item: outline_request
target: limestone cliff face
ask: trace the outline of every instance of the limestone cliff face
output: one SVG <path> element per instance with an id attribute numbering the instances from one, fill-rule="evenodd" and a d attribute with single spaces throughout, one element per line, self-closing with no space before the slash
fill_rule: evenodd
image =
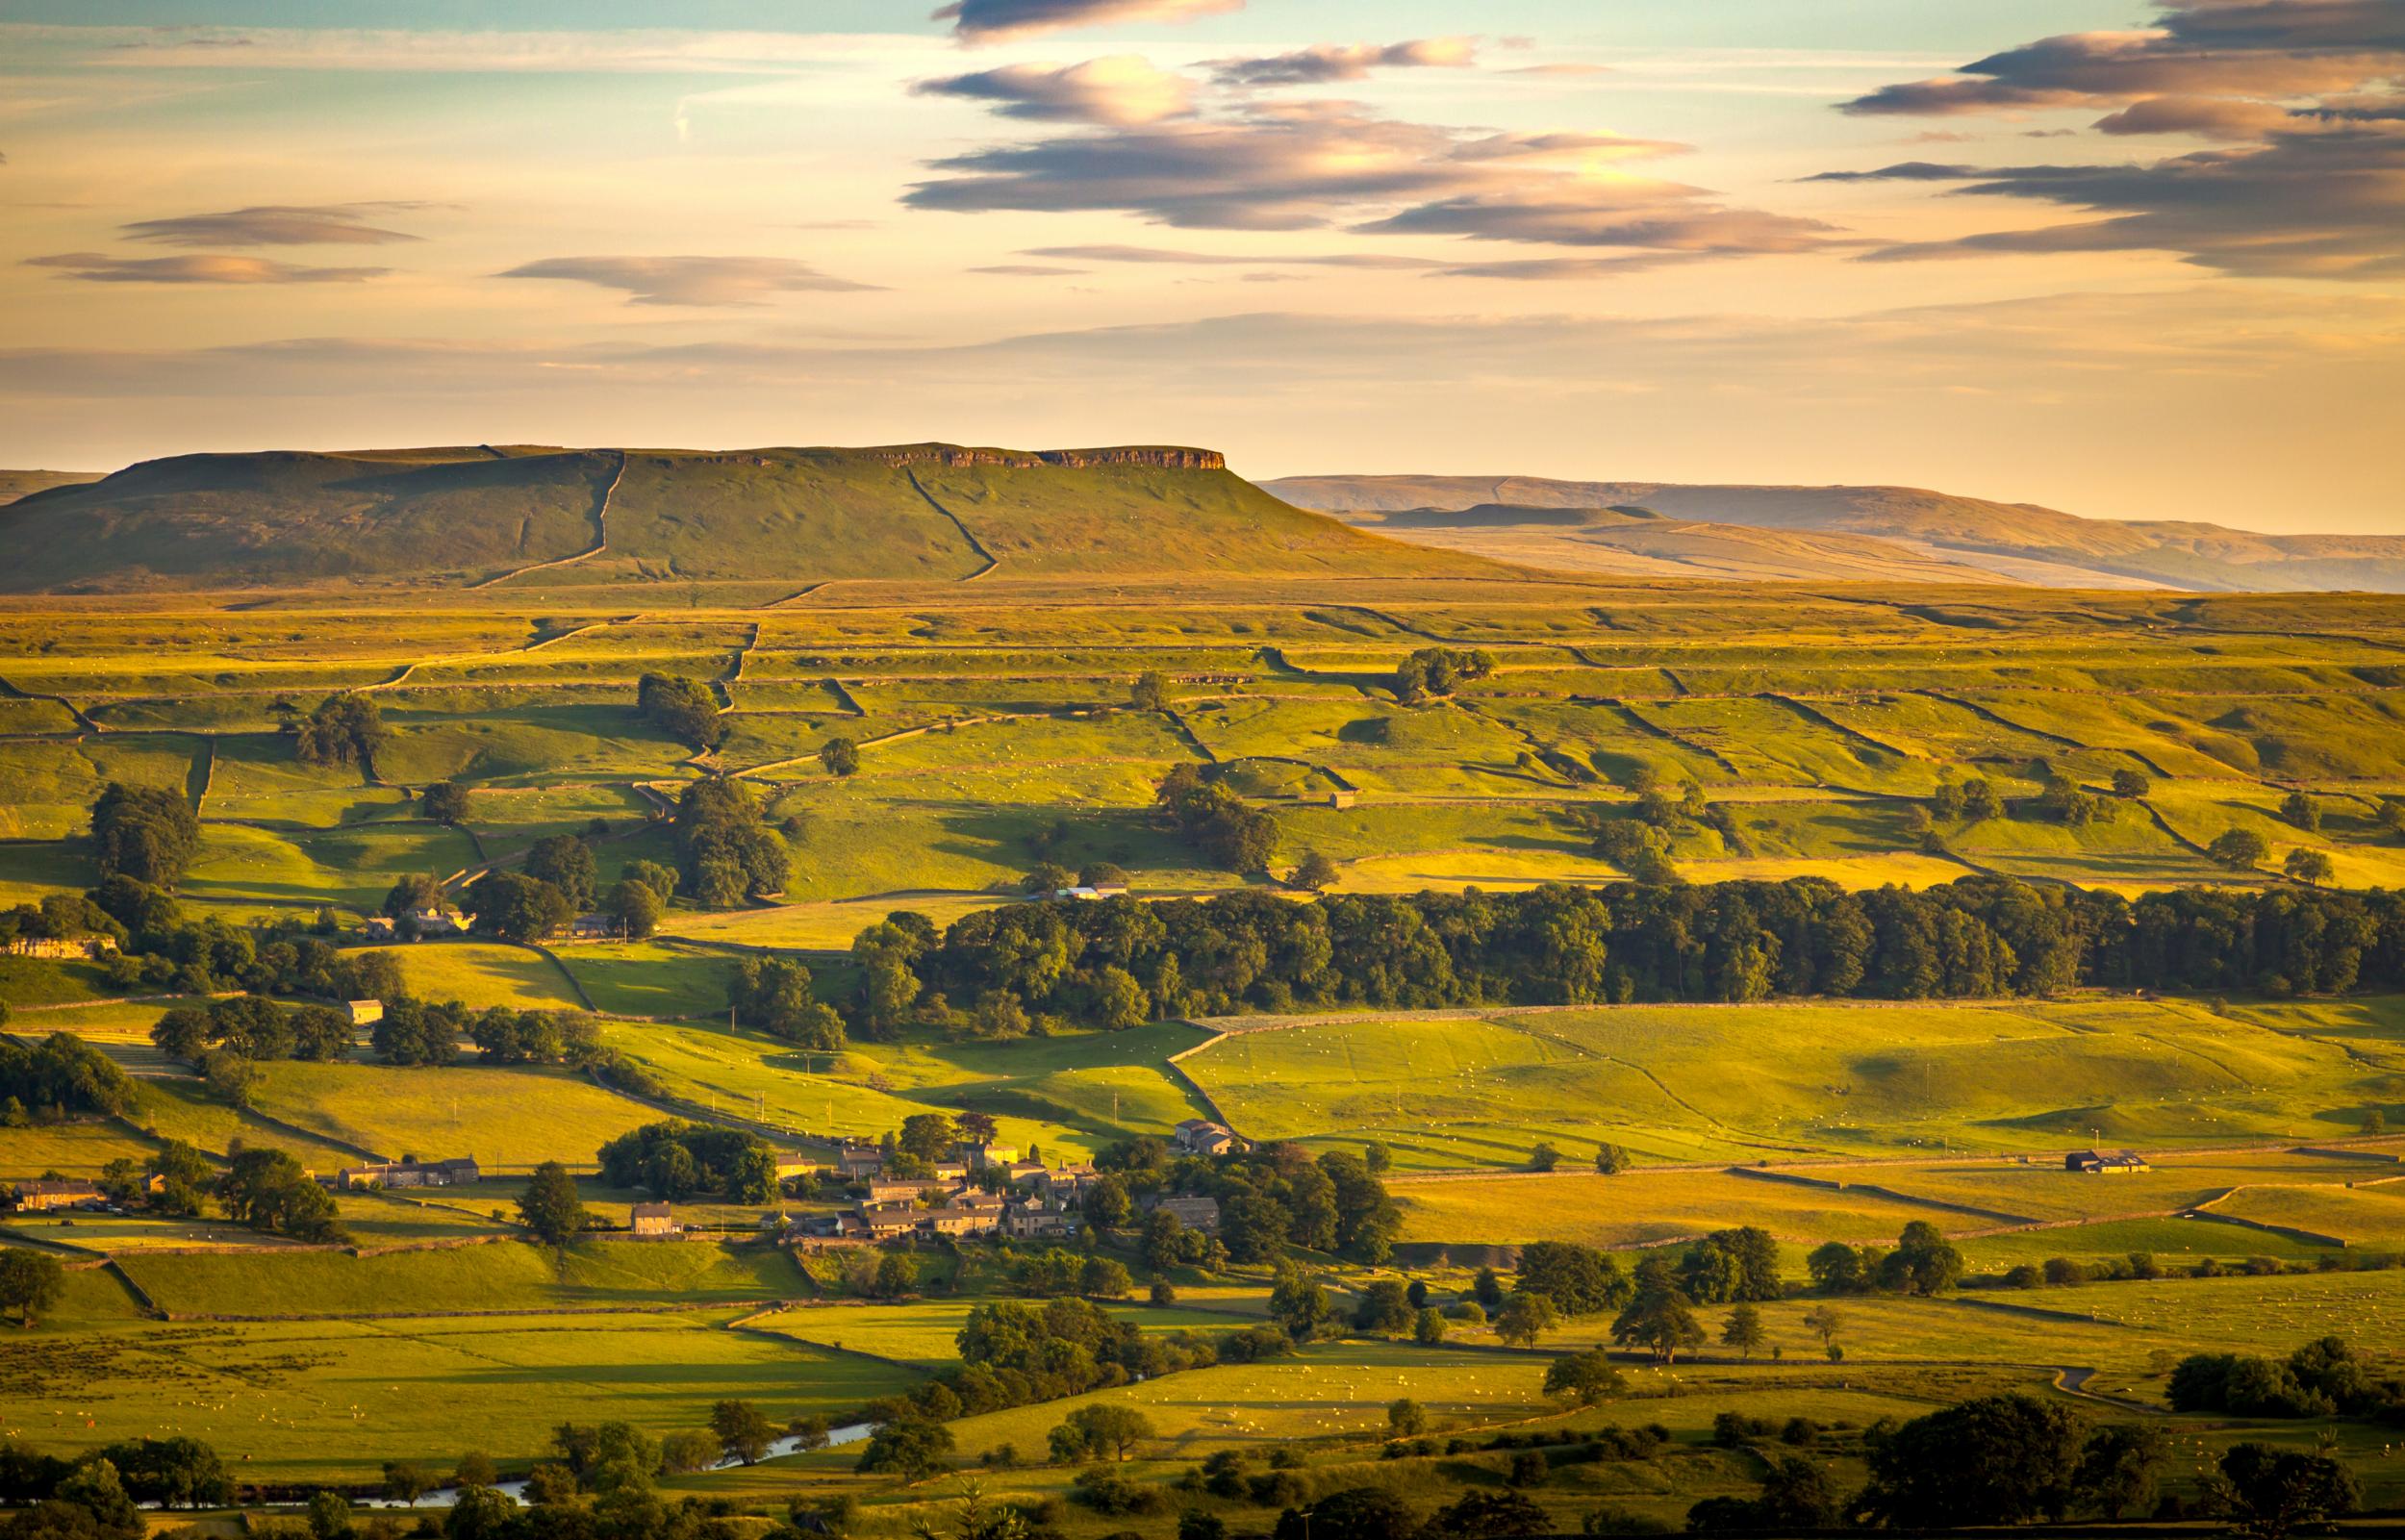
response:
<path id="1" fill-rule="evenodd" d="M 1124 446 L 1025 452 L 934 444 L 877 448 L 864 452 L 893 466 L 924 465 L 1026 467 L 1048 466 L 1080 468 L 1126 465 L 1173 469 L 1225 470 L 1225 457 L 1217 451 L 1178 446 Z"/>

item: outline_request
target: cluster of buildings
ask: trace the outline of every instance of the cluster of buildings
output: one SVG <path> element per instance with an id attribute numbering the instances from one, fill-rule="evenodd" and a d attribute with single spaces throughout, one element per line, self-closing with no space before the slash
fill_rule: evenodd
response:
<path id="1" fill-rule="evenodd" d="M 98 960 L 118 951 L 114 939 L 105 936 L 85 938 L 62 938 L 18 936 L 9 941 L 0 950 L 11 956 L 51 960 Z"/>
<path id="2" fill-rule="evenodd" d="M 1090 1162 L 1048 1167 L 1009 1147 L 967 1141 L 954 1147 L 947 1158 L 929 1164 L 926 1176 L 888 1175 L 884 1153 L 873 1146 L 846 1146 L 827 1169 L 847 1181 L 865 1184 L 868 1193 L 848 1212 L 804 1219 L 798 1227 L 805 1240 L 873 1244 L 912 1237 L 994 1238 L 1058 1241 L 1076 1236 L 1083 1226 L 1083 1195 L 1100 1174 Z M 1215 1232 L 1219 1223 L 1218 1202 L 1207 1198 L 1156 1199 L 1190 1227 Z"/>
<path id="3" fill-rule="evenodd" d="M 463 918 L 445 911 L 432 908 L 411 911 L 396 919 L 378 916 L 367 919 L 364 932 L 368 941 L 386 943 L 407 940 L 439 940 L 468 935 L 470 927 Z M 570 941 L 599 941 L 619 939 L 622 934 L 622 923 L 613 916 L 596 912 L 580 915 L 570 921 L 548 939 Z"/>
<path id="4" fill-rule="evenodd" d="M 2152 1170 L 2151 1164 L 2141 1155 L 2130 1149 L 2108 1150 L 2091 1149 L 2069 1153 L 2065 1158 L 2065 1170 L 2078 1174 L 2103 1175 L 2147 1173 Z"/>
<path id="5" fill-rule="evenodd" d="M 318 1178 L 321 1184 L 339 1190 L 381 1188 L 392 1189 L 474 1185 L 482 1179 L 479 1165 L 471 1156 L 432 1161 L 405 1160 L 342 1168 L 330 1177 Z"/>

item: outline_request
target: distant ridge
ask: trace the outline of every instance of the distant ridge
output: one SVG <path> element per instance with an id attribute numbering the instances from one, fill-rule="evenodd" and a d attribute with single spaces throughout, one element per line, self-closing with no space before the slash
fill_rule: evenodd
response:
<path id="1" fill-rule="evenodd" d="M 1137 445 L 1039 450 L 925 444 L 708 451 L 499 445 L 190 455 L 141 463 L 86 485 L 51 486 L 0 508 L 12 556 L 0 591 L 82 593 L 332 587 L 438 587 L 485 592 L 686 582 L 802 584 L 842 579 L 917 582 L 1064 575 L 1519 576 L 1487 561 L 1391 540 L 1283 503 L 1228 471 L 1220 452 L 1188 446 Z"/>
<path id="2" fill-rule="evenodd" d="M 1835 566 L 1863 577 L 1884 561 L 1901 578 L 1999 581 L 2060 587 L 2168 588 L 2202 592 L 2281 590 L 2405 592 L 2405 536 L 2266 535 L 2204 522 L 2095 520 L 2047 508 L 1895 486 L 1799 487 L 1564 481 L 1520 476 L 1337 475 L 1292 477 L 1263 483 L 1266 490 L 1298 506 L 1329 512 L 1357 527 L 1519 562 L 1585 569 L 1718 576 L 1829 578 Z M 1564 514 L 1613 514 L 1633 507 L 1683 521 L 1684 538 L 1564 518 Z M 1847 541 L 1843 548 L 1785 545 L 1770 533 Z"/>

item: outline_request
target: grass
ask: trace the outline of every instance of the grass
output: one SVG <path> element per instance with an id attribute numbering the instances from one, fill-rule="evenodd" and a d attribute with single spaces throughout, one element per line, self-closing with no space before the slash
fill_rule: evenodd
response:
<path id="1" fill-rule="evenodd" d="M 376 948 L 394 957 L 413 997 L 437 1001 L 457 1000 L 476 1010 L 500 1004 L 522 1009 L 578 1009 L 582 1004 L 559 964 L 531 949 L 493 943 L 446 941 Z"/>
<path id="2" fill-rule="evenodd" d="M 523 1169 L 548 1159 L 590 1168 L 601 1144 L 662 1115 L 564 1070 L 482 1068 L 469 1064 L 435 1069 L 288 1061 L 263 1067 L 255 1105 L 269 1117 L 392 1158 L 414 1153 L 427 1160 L 470 1154 L 489 1170 Z"/>

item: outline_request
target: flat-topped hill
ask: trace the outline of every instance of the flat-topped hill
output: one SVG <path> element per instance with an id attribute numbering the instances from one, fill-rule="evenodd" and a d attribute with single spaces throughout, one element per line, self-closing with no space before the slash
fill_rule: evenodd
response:
<path id="1" fill-rule="evenodd" d="M 1288 505 L 1231 473 L 1216 451 L 1169 445 L 1030 451 L 935 444 L 709 451 L 488 445 L 330 453 L 291 451 L 181 456 L 139 464 L 87 485 L 50 487 L 0 509 L 13 558 L 1 586 L 12 592 L 119 592 L 316 586 L 550 588 L 653 582 L 949 581 L 996 575 L 1234 574 L 1417 576 L 1502 571 L 1480 559 L 1412 546 Z"/>

